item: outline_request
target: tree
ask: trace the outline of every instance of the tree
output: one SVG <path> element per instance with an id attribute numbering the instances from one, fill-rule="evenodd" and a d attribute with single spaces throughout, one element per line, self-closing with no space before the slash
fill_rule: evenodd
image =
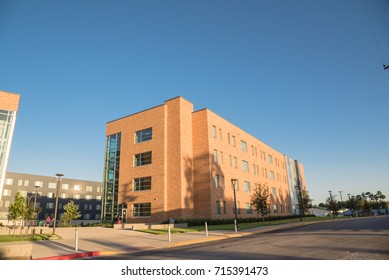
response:
<path id="1" fill-rule="evenodd" d="M 29 220 L 33 219 L 35 214 L 31 203 L 30 198 L 24 198 L 20 192 L 17 192 L 15 196 L 14 201 L 9 207 L 9 212 L 8 216 L 9 220 L 12 220 L 14 225 L 15 225 L 17 220 L 21 221 L 20 222 L 21 228 L 21 231 L 25 222 Z"/>
<path id="2" fill-rule="evenodd" d="M 308 191 L 304 190 L 302 192 L 302 207 L 304 211 L 304 212 L 308 212 L 308 209 L 312 208 L 312 201 L 313 201 L 309 196 Z"/>
<path id="3" fill-rule="evenodd" d="M 332 197 L 333 198 L 329 197 L 326 199 L 326 203 L 327 209 L 331 212 L 332 212 L 334 218 L 338 215 L 339 205 L 339 204 L 335 197 L 337 196 L 333 195 Z"/>
<path id="4" fill-rule="evenodd" d="M 262 189 L 260 184 L 256 188 L 255 186 L 253 193 L 251 197 L 251 204 L 256 212 L 261 214 L 263 220 L 264 222 L 264 216 L 269 214 L 270 210 L 268 200 L 269 194 L 267 188 Z"/>
<path id="5" fill-rule="evenodd" d="M 78 206 L 73 203 L 75 202 L 71 201 L 65 205 L 64 208 L 65 211 L 61 217 L 61 223 L 64 224 L 69 223 L 70 226 L 71 224 L 71 222 L 76 219 L 80 217 L 81 217 L 81 213 L 78 210 Z"/>

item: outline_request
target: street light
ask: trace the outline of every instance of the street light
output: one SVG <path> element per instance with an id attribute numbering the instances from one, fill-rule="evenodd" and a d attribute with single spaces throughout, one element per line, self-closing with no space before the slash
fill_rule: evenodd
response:
<path id="1" fill-rule="evenodd" d="M 330 195 L 331 205 L 331 207 L 334 207 L 333 199 L 332 195 L 332 191 L 328 191 Z M 334 209 L 332 210 L 333 214 L 333 218 L 335 219 L 335 213 Z"/>
<path id="2" fill-rule="evenodd" d="M 238 227 L 237 220 L 238 219 L 237 214 L 237 210 L 236 193 L 236 189 L 235 184 L 236 186 L 237 179 L 232 178 L 231 181 L 233 187 L 234 199 L 235 218 L 234 223 L 235 228 L 235 232 L 237 232 Z"/>
<path id="3" fill-rule="evenodd" d="M 34 219 L 38 218 L 37 217 L 36 213 L 37 215 L 36 209 L 37 195 L 38 189 L 41 187 L 37 185 L 35 187 L 34 185 L 35 191 L 34 206 L 34 212 L 35 216 Z"/>
<path id="4" fill-rule="evenodd" d="M 54 237 L 55 233 L 56 225 L 57 216 L 58 202 L 58 198 L 59 186 L 62 179 L 64 175 L 62 174 L 56 174 L 57 181 L 56 194 L 56 198 L 55 211 L 54 216 L 53 229 L 52 234 Z"/>

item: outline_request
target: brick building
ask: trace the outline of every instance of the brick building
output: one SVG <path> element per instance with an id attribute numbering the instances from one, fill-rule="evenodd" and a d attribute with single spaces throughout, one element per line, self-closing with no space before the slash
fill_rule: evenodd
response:
<path id="1" fill-rule="evenodd" d="M 1 202 L 3 192 L 4 182 L 11 146 L 14 129 L 16 121 L 16 114 L 18 109 L 20 97 L 18 94 L 11 93 L 0 91 L 0 200 Z"/>
<path id="2" fill-rule="evenodd" d="M 181 97 L 165 101 L 162 105 L 109 122 L 106 127 L 107 136 L 104 183 L 103 214 L 103 221 L 114 221 L 121 216 L 128 222 L 152 223 L 165 221 L 172 217 L 179 219 L 201 218 L 212 219 L 234 218 L 234 195 L 231 179 L 237 179 L 236 188 L 236 198 L 239 217 L 255 217 L 250 201 L 253 189 L 259 185 L 270 190 L 271 215 L 285 215 L 298 214 L 296 189 L 305 189 L 304 170 L 302 164 L 277 151 L 211 111 L 207 109 L 194 111 L 193 104 Z"/>

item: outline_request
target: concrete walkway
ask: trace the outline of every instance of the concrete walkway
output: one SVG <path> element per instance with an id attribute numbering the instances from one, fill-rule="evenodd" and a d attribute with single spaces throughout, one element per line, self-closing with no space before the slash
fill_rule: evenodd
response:
<path id="1" fill-rule="evenodd" d="M 293 228 L 317 222 L 297 222 L 289 224 L 267 226 L 240 231 L 236 233 L 233 231 L 209 231 L 208 237 L 202 232 L 177 233 L 171 235 L 171 242 L 169 242 L 167 234 L 157 235 L 139 232 L 131 230 L 96 227 L 62 228 L 57 228 L 56 233 L 62 238 L 56 240 L 29 242 L 17 242 L 21 246 L 28 246 L 32 245 L 31 258 L 35 260 L 62 259 L 75 259 L 114 254 L 137 252 L 145 250 L 166 248 L 214 241 L 229 238 L 233 238 L 258 233 L 271 231 L 283 228 Z M 76 229 L 78 232 L 78 252 L 76 250 Z M 0 244 L 0 248 L 6 244 Z"/>

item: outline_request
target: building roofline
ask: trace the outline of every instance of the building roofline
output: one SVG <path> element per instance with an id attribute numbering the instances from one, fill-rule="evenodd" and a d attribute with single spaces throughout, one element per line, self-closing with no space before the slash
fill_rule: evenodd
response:
<path id="1" fill-rule="evenodd" d="M 17 172 L 7 171 L 6 174 L 7 177 L 7 174 L 11 174 L 23 176 L 30 176 L 43 177 L 48 179 L 52 179 L 56 181 L 56 179 L 54 175 L 53 176 L 41 175 L 37 174 L 23 173 Z M 62 180 L 82 181 L 85 182 L 102 183 L 104 182 L 102 181 L 98 181 L 82 179 L 69 178 L 64 176 Z"/>
<path id="2" fill-rule="evenodd" d="M 181 98 L 190 103 L 193 105 L 194 104 L 190 101 L 181 96 L 176 96 L 176 97 L 168 99 L 169 100 L 164 101 L 164 103 L 159 105 L 154 106 L 150 108 L 134 113 L 118 118 L 107 122 L 107 124 L 118 121 L 119 120 L 127 118 L 138 114 L 146 112 L 150 110 L 155 109 L 162 106 L 166 105 L 167 102 L 177 99 Z"/>

